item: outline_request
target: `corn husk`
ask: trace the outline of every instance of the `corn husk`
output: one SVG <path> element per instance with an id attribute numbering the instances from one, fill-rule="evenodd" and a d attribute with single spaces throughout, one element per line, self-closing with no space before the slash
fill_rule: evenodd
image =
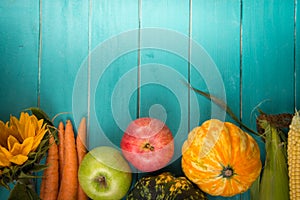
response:
<path id="1" fill-rule="evenodd" d="M 250 189 L 250 199 L 253 200 L 258 200 L 259 198 L 260 182 L 260 176 L 257 176 L 259 177 L 255 180 Z"/>
<path id="2" fill-rule="evenodd" d="M 259 194 L 261 200 L 289 200 L 289 191 L 288 172 L 286 150 L 285 143 L 281 141 L 280 135 L 281 135 L 280 131 L 273 126 L 269 124 L 265 119 L 260 122 L 261 127 L 263 127 L 265 131 L 266 140 L 265 144 L 266 152 L 266 158 L 260 185 Z"/>

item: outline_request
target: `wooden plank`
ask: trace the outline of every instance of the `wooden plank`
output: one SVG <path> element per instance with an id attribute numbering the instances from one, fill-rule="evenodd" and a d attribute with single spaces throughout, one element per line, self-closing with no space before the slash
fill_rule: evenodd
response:
<path id="1" fill-rule="evenodd" d="M 37 106 L 37 91 L 38 57 L 39 18 L 39 4 L 35 1 L 28 1 L 24 0 L 22 1 L 1 1 L 0 6 L 0 44 L 1 42 L 0 49 L 0 68 L 1 72 L 0 79 L 0 98 L 1 106 L 0 110 L 1 120 L 8 120 L 10 115 L 11 114 L 19 116 L 19 112 L 26 108 L 33 106 Z"/>
<path id="2" fill-rule="evenodd" d="M 19 1 L 1 1 L 0 6 L 0 64 L 0 105 L 0 117 L 2 121 L 6 122 L 9 118 L 11 114 L 15 116 L 19 117 L 20 112 L 29 107 L 33 106 L 37 106 L 37 94 L 38 60 L 38 49 L 39 27 L 39 5 L 38 1 L 29 0 L 21 0 Z M 8 199 L 9 191 L 0 186 L 0 199 Z"/>
<path id="3" fill-rule="evenodd" d="M 137 94 L 133 92 L 137 89 L 138 41 L 138 2 L 134 0 L 122 1 L 112 0 L 96 1 L 91 1 L 90 8 L 90 52 L 88 68 L 89 74 L 89 112 L 88 116 L 89 142 L 89 149 L 102 145 L 112 146 L 119 149 L 121 139 L 126 128 L 132 119 L 135 119 L 137 114 Z M 133 173 L 133 178 L 132 187 L 137 178 Z"/>
<path id="4" fill-rule="evenodd" d="M 243 55 L 242 74 L 243 72 L 242 87 L 243 92 L 242 97 L 243 122 L 255 129 L 255 116 L 251 115 L 258 104 L 260 109 L 267 113 L 273 114 L 285 112 L 294 112 L 294 21 L 294 0 L 287 1 L 277 0 L 269 3 L 253 0 L 243 2 Z"/>
<path id="5" fill-rule="evenodd" d="M 42 21 L 41 26 L 41 38 L 40 73 L 39 90 L 40 106 L 49 116 L 51 118 L 58 114 L 62 114 L 55 119 L 54 123 L 57 128 L 59 121 L 66 122 L 67 118 L 71 120 L 73 124 L 74 132 L 77 133 L 77 126 L 80 120 L 81 119 L 74 120 L 74 114 L 72 106 L 73 104 L 73 90 L 78 71 L 83 61 L 88 54 L 88 1 L 67 0 L 65 1 L 41 1 L 41 17 Z M 87 98 L 86 90 L 82 89 L 82 97 Z M 37 188 L 40 188 L 40 178 L 37 183 Z M 84 107 L 84 105 L 76 105 L 74 106 Z M 86 116 L 86 113 L 83 113 L 81 117 Z M 82 83 L 83 87 L 87 88 L 87 86 Z"/>
<path id="6" fill-rule="evenodd" d="M 269 2 L 265 2 L 257 0 L 250 0 L 248 1 L 243 1 L 243 13 L 242 62 L 242 121 L 252 129 L 256 130 L 255 118 L 257 113 L 257 107 L 266 113 L 273 114 L 293 111 L 294 101 L 294 80 L 293 76 L 294 70 L 293 44 L 294 24 L 294 0 L 287 1 L 279 0 Z M 255 137 L 257 140 L 261 150 L 261 159 L 263 163 L 265 159 L 265 153 L 264 144 L 259 138 Z"/>
<path id="7" fill-rule="evenodd" d="M 191 84 L 195 87 L 210 93 L 218 97 L 227 103 L 238 117 L 240 112 L 239 106 L 240 84 L 240 44 L 239 40 L 240 36 L 240 3 L 237 1 L 228 3 L 228 2 L 215 1 L 211 2 L 205 1 L 193 1 L 192 10 L 193 10 L 192 25 L 192 39 L 201 46 L 215 64 L 215 66 L 195 66 L 192 68 L 191 75 Z M 202 97 L 199 97 L 199 101 L 201 116 L 200 122 L 205 121 L 213 116 L 211 103 Z M 222 78 L 219 82 L 223 83 L 225 91 L 221 91 L 222 86 L 215 85 L 209 86 L 210 76 L 214 79 Z M 220 91 L 208 91 L 210 86 L 211 89 L 218 87 Z M 214 67 L 219 74 L 209 74 L 214 72 Z M 223 112 L 222 110 L 216 109 L 216 112 Z M 222 117 L 222 114 L 215 113 L 216 115 Z M 230 118 L 226 118 L 226 120 L 231 120 Z M 211 81 L 212 84 L 215 81 Z"/>
<path id="8" fill-rule="evenodd" d="M 189 32 L 189 0 L 162 0 L 143 0 L 141 7 L 141 26 L 142 30 L 141 37 L 141 56 L 140 79 L 140 90 L 139 117 L 152 117 L 157 118 L 166 123 L 172 132 L 175 140 L 175 152 L 169 166 L 161 170 L 171 171 L 177 175 L 182 175 L 180 160 L 181 156 L 181 147 L 188 134 L 189 126 L 188 88 L 184 85 L 183 80 L 188 82 L 188 50 L 189 44 L 187 39 Z"/>
<path id="9" fill-rule="evenodd" d="M 191 85 L 199 89 L 216 96 L 228 104 L 236 115 L 239 117 L 240 111 L 239 105 L 240 103 L 240 21 L 240 1 L 210 1 L 200 0 L 198 1 L 193 1 L 192 8 L 192 31 L 191 60 L 193 66 L 191 66 Z M 196 95 L 200 110 L 199 121 L 201 123 L 211 118 L 217 118 L 221 120 L 232 121 L 226 114 L 223 109 L 221 109 L 200 95 Z M 243 195 L 239 195 L 229 198 L 209 196 L 209 199 L 237 199 L 246 198 L 247 193 Z M 191 120 L 199 115 L 191 110 Z M 192 91 L 190 95 L 194 95 Z"/>
<path id="10" fill-rule="evenodd" d="M 295 82 L 295 108 L 298 110 L 300 110 L 300 4 L 298 3 L 297 2 L 295 9 L 295 19 L 294 17 L 295 23 L 295 73 L 296 77 Z M 296 3 L 296 0 L 295 1 Z"/>
<path id="11" fill-rule="evenodd" d="M 242 53 L 243 57 L 242 68 L 242 119 L 244 123 L 256 131 L 255 119 L 258 108 L 267 113 L 272 114 L 290 112 L 294 112 L 294 101 L 295 97 L 294 90 L 294 1 L 283 1 L 277 0 L 271 3 L 266 3 L 254 0 L 243 2 L 243 46 Z M 260 139 L 256 137 L 261 150 L 262 161 L 264 162 L 265 158 L 264 149 L 264 144 Z"/>
<path id="12" fill-rule="evenodd" d="M 80 65 L 88 54 L 88 1 L 84 2 L 73 0 L 69 0 L 65 1 L 42 1 L 42 29 L 41 40 L 42 38 L 41 63 L 40 92 L 40 107 L 51 117 L 63 112 L 68 112 L 68 114 L 61 114 L 56 120 L 56 125 L 61 120 L 65 121 L 68 118 L 72 119 L 72 95 L 74 83 Z"/>
<path id="13" fill-rule="evenodd" d="M 137 51 L 138 45 L 138 2 L 133 0 L 128 1 L 107 0 L 103 1 L 92 1 L 91 7 L 90 36 L 92 50 L 90 58 L 90 123 L 90 140 L 90 148 L 102 145 L 107 145 L 119 148 L 121 139 L 126 128 L 130 121 L 136 118 L 136 108 L 137 102 L 136 94 L 133 93 L 137 86 L 137 73 L 138 55 Z"/>

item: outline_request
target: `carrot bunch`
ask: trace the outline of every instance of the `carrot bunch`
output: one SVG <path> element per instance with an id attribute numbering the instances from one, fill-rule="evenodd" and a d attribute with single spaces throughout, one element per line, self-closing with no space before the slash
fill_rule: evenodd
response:
<path id="1" fill-rule="evenodd" d="M 46 164 L 50 166 L 45 169 L 42 180 L 40 194 L 40 198 L 43 200 L 87 200 L 88 198 L 81 188 L 78 181 L 78 169 L 81 161 L 87 152 L 86 143 L 86 119 L 82 118 L 78 128 L 77 136 L 75 136 L 73 126 L 70 120 L 67 120 L 65 126 L 63 122 L 60 122 L 58 126 L 58 139 L 59 141 L 58 146 L 55 142 L 53 136 L 50 141 L 52 144 L 48 151 L 48 155 L 46 159 Z"/>

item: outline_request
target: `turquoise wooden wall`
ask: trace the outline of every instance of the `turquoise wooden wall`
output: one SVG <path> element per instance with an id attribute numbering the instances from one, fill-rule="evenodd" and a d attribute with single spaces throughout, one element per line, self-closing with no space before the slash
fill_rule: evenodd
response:
<path id="1" fill-rule="evenodd" d="M 268 113 L 294 112 L 295 108 L 300 110 L 300 22 L 300 8 L 298 0 L 275 0 L 271 1 L 251 0 L 131 0 L 91 0 L 87 1 L 75 0 L 1 0 L 0 8 L 0 119 L 4 121 L 9 119 L 10 114 L 17 115 L 25 108 L 38 105 L 52 117 L 61 112 L 69 112 L 56 118 L 55 122 L 71 118 L 76 126 L 82 116 L 88 117 L 89 133 L 89 149 L 110 142 L 118 147 L 124 129 L 129 121 L 138 117 L 151 116 L 164 120 L 173 132 L 176 145 L 175 155 L 171 165 L 164 168 L 180 176 L 180 148 L 190 129 L 213 116 L 232 121 L 223 111 L 207 100 L 189 90 L 183 82 L 189 82 L 196 87 L 220 97 L 229 105 L 245 124 L 255 129 L 255 109 L 259 104 L 261 109 Z M 249 194 L 245 193 L 229 199 L 249 199 Z M 0 199 L 7 199 L 8 192 L 0 188 Z M 262 160 L 264 155 L 262 142 L 258 141 L 262 148 Z M 226 199 L 218 196 L 209 199 Z M 137 178 L 146 174 L 136 174 Z"/>

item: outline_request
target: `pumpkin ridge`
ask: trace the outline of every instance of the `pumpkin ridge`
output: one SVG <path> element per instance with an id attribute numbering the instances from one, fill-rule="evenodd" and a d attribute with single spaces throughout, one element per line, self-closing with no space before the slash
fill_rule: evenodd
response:
<path id="1" fill-rule="evenodd" d="M 237 126 L 229 122 L 222 122 L 215 119 L 205 121 L 201 126 L 196 127 L 189 133 L 188 138 L 184 143 L 182 150 L 182 169 L 187 178 L 196 184 L 200 189 L 209 194 L 215 196 L 232 196 L 244 192 L 249 188 L 259 175 L 261 170 L 262 164 L 260 158 L 260 151 L 258 145 L 252 136 L 245 132 Z"/>

